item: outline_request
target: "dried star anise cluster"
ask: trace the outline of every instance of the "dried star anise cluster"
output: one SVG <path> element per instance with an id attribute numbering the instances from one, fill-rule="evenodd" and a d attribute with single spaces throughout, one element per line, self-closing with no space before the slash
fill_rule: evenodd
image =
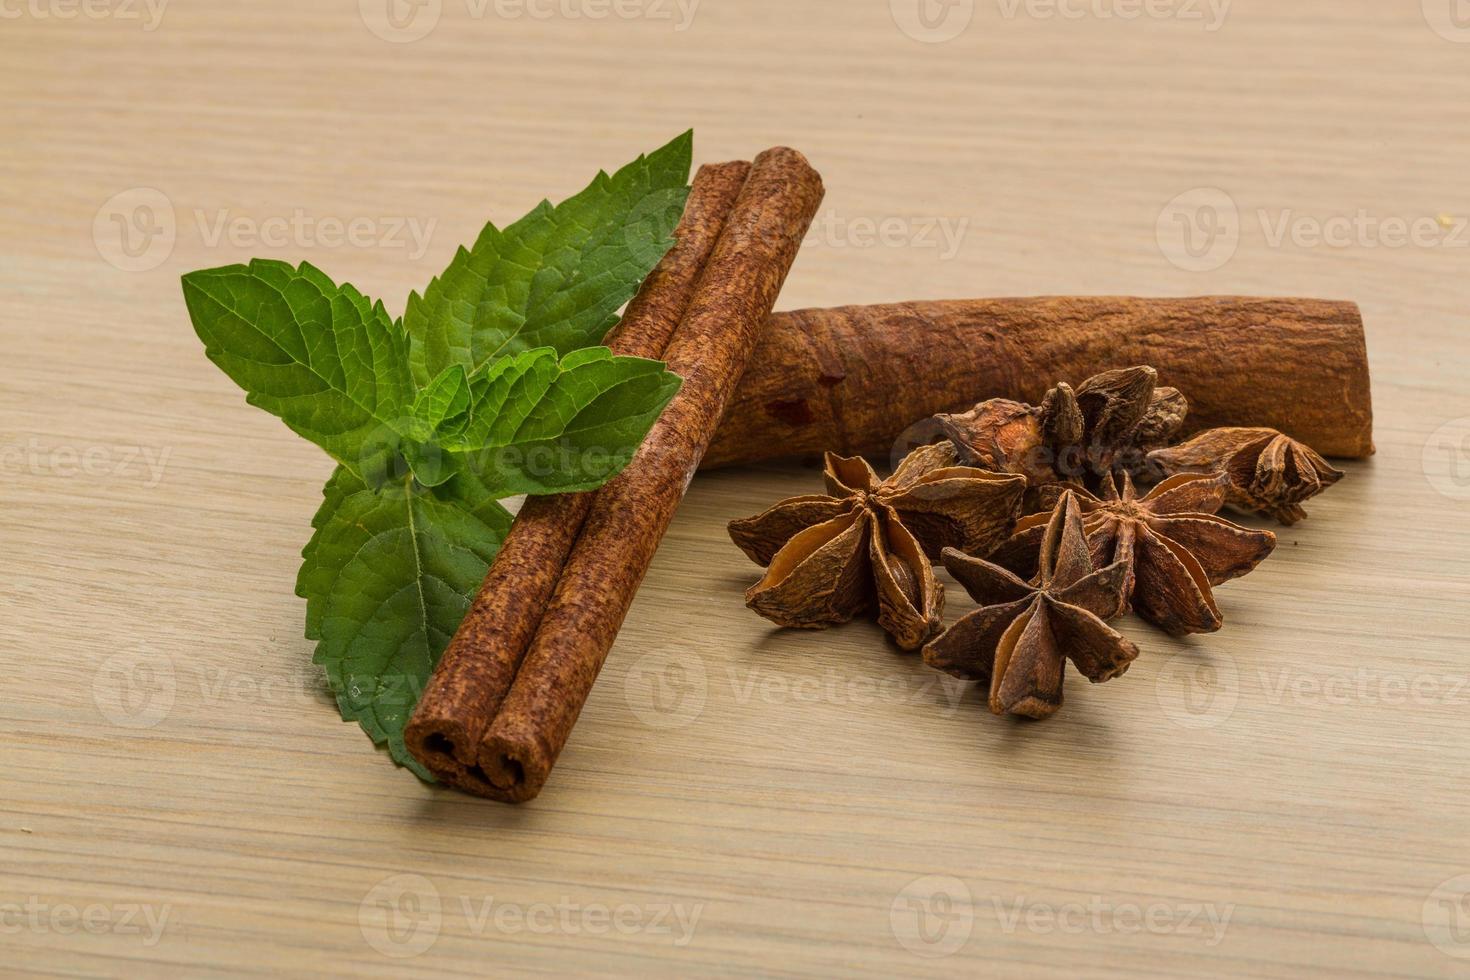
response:
<path id="1" fill-rule="evenodd" d="M 1226 504 L 1236 510 L 1266 514 L 1289 526 L 1307 517 L 1300 504 L 1336 483 L 1344 475 L 1307 446 L 1270 428 L 1220 428 L 1205 431 L 1182 445 L 1155 450 L 1147 458 L 1165 474 L 1207 473 L 1219 476 L 1225 484 Z"/>
<path id="2" fill-rule="evenodd" d="M 924 662 L 951 675 L 989 683 L 989 705 L 993 713 L 1043 718 L 1053 715 L 1062 703 L 1065 664 L 1068 659 L 1095 684 L 1122 675 L 1139 653 L 1137 647 L 1105 623 L 1125 611 L 1130 568 L 1124 559 L 1098 568 L 1084 535 L 1084 525 L 1076 497 L 1067 491 L 1049 516 L 1040 541 L 1038 574 L 1028 582 L 996 564 L 949 549 L 943 555 L 944 564 L 981 607 L 963 617 L 923 649 Z"/>
<path id="3" fill-rule="evenodd" d="M 759 515 L 729 524 L 731 538 L 753 561 L 769 567 L 765 576 L 746 593 L 747 606 L 781 626 L 822 629 L 871 610 L 903 649 L 917 649 L 939 629 L 944 594 L 930 567 L 947 546 L 984 554 L 1003 541 L 1010 532 L 1025 484 L 1021 477 L 952 464 L 953 454 L 942 445 L 912 451 L 889 479 L 881 482 L 866 460 L 826 455 L 826 494 L 794 497 Z"/>
<path id="4" fill-rule="evenodd" d="M 1108 476 L 1101 497 L 1076 489 L 1089 549 L 1099 564 L 1123 564 L 1127 569 L 1124 597 L 1141 616 L 1174 636 L 1217 631 L 1223 623 L 1211 587 L 1248 573 L 1275 549 L 1276 538 L 1272 532 L 1245 528 L 1215 515 L 1226 499 L 1223 486 L 1209 474 L 1183 474 L 1169 478 L 1144 495 L 1138 494 L 1126 473 L 1120 490 Z M 1049 514 L 1041 513 L 1020 520 L 1012 537 L 992 554 L 992 560 L 1023 574 L 1034 574 Z"/>
<path id="5" fill-rule="evenodd" d="M 1126 472 L 1136 477 L 1147 471 L 1149 451 L 1166 446 L 1184 425 L 1189 405 L 1177 389 L 1157 386 L 1157 374 L 1152 367 L 1142 366 L 1097 374 L 1074 389 L 1063 381 L 1049 390 L 1038 407 L 1006 399 L 990 399 L 964 414 L 935 416 L 935 422 L 959 453 L 960 461 L 992 470 L 1023 474 L 1032 487 L 1061 482 L 1096 488 L 1109 473 Z"/>
<path id="6" fill-rule="evenodd" d="M 1212 589 L 1254 569 L 1276 547 L 1273 533 L 1236 524 L 1216 514 L 1225 506 L 1292 524 L 1306 516 L 1301 504 L 1343 476 L 1308 447 L 1271 428 L 1224 428 L 1205 431 L 1179 445 L 1170 445 L 1184 429 L 1189 404 L 1179 390 L 1159 386 L 1155 370 L 1142 366 L 1098 374 L 1075 388 L 1059 382 L 1037 407 L 1001 398 L 983 402 L 967 413 L 934 417 L 944 441 L 915 449 L 885 481 L 863 460 L 826 456 L 827 494 L 792 498 L 754 518 L 730 523 L 731 537 L 767 574 L 746 593 L 747 605 L 779 625 L 819 629 L 871 611 L 903 650 L 923 649 L 925 663 L 960 677 L 988 682 L 991 711 L 1045 719 L 1058 710 L 1067 660 L 1094 683 L 1121 675 L 1139 652 L 1106 622 L 1131 610 L 1174 636 L 1218 631 L 1223 621 Z M 930 565 L 939 560 L 980 606 L 941 633 L 943 590 Z"/>

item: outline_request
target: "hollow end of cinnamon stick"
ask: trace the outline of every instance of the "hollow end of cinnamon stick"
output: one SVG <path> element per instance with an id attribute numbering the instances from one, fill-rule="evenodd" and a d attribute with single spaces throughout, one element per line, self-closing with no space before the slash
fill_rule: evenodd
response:
<path id="1" fill-rule="evenodd" d="M 482 744 L 478 769 L 491 789 L 486 795 L 503 802 L 522 803 L 534 798 L 539 794 L 550 772 L 550 763 L 544 755 L 525 745 L 491 737 Z"/>
<path id="2" fill-rule="evenodd" d="M 405 729 L 405 745 L 413 756 L 439 781 L 479 795 L 487 793 L 493 788 L 479 769 L 476 748 L 482 728 L 469 726 L 461 719 L 450 717 L 438 717 L 430 719 L 420 719 L 411 731 Z"/>

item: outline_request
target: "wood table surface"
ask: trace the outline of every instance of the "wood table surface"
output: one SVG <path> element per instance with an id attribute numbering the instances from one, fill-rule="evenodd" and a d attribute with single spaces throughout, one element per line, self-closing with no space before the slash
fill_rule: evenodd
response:
<path id="1" fill-rule="evenodd" d="M 1470 976 L 1470 392 L 1470 195 L 1470 12 L 1462 0 L 925 0 L 429 0 L 390 11 L 381 0 L 0 0 L 0 973 L 19 975 L 493 975 Z M 260 411 L 205 358 L 182 305 L 180 273 L 258 256 L 308 260 L 398 310 L 489 218 L 503 223 L 693 126 L 697 162 L 742 158 L 778 142 L 800 147 L 823 173 L 829 194 L 779 307 L 1043 293 L 1304 295 L 1359 301 L 1368 326 L 1379 450 L 1318 501 L 1259 571 L 1220 590 L 1223 632 L 1176 641 L 1132 618 L 1122 628 L 1145 652 L 1127 676 L 1101 687 L 1070 678 L 1063 712 L 1040 725 L 992 718 L 979 694 L 894 651 L 868 622 L 819 633 L 779 632 L 742 606 L 757 571 L 726 539 L 725 523 L 819 484 L 801 462 L 701 475 L 693 483 L 547 790 L 512 809 L 419 783 L 338 718 L 305 639 L 294 579 L 330 460 Z M 973 606 L 952 586 L 950 618 Z"/>

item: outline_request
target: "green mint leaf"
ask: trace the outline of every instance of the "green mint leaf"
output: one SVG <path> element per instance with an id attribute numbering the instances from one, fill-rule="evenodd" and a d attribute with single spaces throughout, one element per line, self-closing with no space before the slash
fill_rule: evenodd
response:
<path id="1" fill-rule="evenodd" d="M 500 356 L 517 354 L 538 347 L 552 347 L 561 355 L 599 342 L 616 321 L 616 313 L 673 243 L 672 233 L 684 208 L 692 153 L 692 133 L 687 132 L 660 149 L 638 159 L 611 176 L 601 171 L 588 188 L 558 205 L 544 201 L 523 218 L 503 230 L 488 223 L 471 249 L 460 249 L 443 274 L 431 282 L 422 295 L 410 294 L 403 322 L 410 339 L 410 360 L 416 385 L 426 386 L 450 365 L 461 364 L 472 376 Z"/>
<path id="2" fill-rule="evenodd" d="M 339 467 L 324 488 L 324 501 L 312 523 L 316 531 L 304 551 L 296 592 L 307 600 L 307 638 L 318 641 L 314 661 L 324 666 L 343 719 L 358 722 L 377 744 L 386 743 L 393 758 L 426 779 L 431 778 L 403 747 L 403 729 L 433 668 L 462 619 L 510 525 L 511 517 L 474 479 L 462 475 L 438 492 L 423 491 L 406 479 L 397 490 L 372 490 L 346 467 Z"/>
<path id="3" fill-rule="evenodd" d="M 468 378 L 462 366 L 455 365 L 445 369 L 428 387 L 421 389 L 410 410 L 406 434 L 396 447 L 404 464 L 423 487 L 441 486 L 460 470 L 455 461 L 446 456 L 443 447 L 446 442 L 455 439 L 468 421 L 472 394 Z M 400 469 L 382 475 L 374 484 L 398 482 L 406 474 Z"/>
<path id="4" fill-rule="evenodd" d="M 558 360 L 548 347 L 501 359 L 470 381 L 472 399 L 463 427 L 443 444 L 499 496 L 580 491 L 596 488 L 627 465 L 660 413 L 680 387 L 681 378 L 665 370 L 662 362 L 632 357 L 616 357 L 605 347 L 577 351 Z"/>
<path id="5" fill-rule="evenodd" d="M 451 429 L 465 422 L 471 399 L 471 390 L 467 374 L 461 365 L 454 365 L 444 370 L 429 386 L 420 390 L 412 406 L 413 434 L 416 438 L 427 438 L 447 428 Z"/>
<path id="6" fill-rule="evenodd" d="M 350 285 L 339 286 L 306 262 L 295 268 L 280 261 L 255 260 L 248 264 L 197 271 L 183 276 L 183 292 L 195 330 L 205 345 L 207 356 L 247 393 L 247 402 L 278 416 L 294 431 L 320 446 L 338 461 L 366 479 L 389 470 L 414 392 L 407 361 L 407 338 L 379 303 L 372 303 Z"/>

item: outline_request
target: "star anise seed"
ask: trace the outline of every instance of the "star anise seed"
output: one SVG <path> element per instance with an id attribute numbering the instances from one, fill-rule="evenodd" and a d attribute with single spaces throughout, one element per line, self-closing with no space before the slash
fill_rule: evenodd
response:
<path id="1" fill-rule="evenodd" d="M 902 649 L 915 650 L 939 630 L 944 594 L 923 551 L 890 507 L 859 505 L 834 519 L 798 532 L 774 557 L 764 577 L 745 593 L 748 607 L 782 627 L 820 629 L 848 621 L 865 612 L 876 610 L 879 623 Z"/>
<path id="2" fill-rule="evenodd" d="M 1122 560 L 1096 570 L 1084 534 L 1078 498 L 1066 492 L 1046 520 L 1040 544 L 1039 573 L 1029 584 L 998 565 L 951 550 L 944 552 L 944 564 L 981 607 L 966 615 L 923 649 L 925 663 L 958 677 L 989 682 L 989 706 L 992 713 L 1044 718 L 1056 713 L 1062 702 L 1065 665 L 1068 658 L 1091 682 L 1098 683 L 1122 675 L 1138 655 L 1138 648 L 1104 622 L 1125 610 L 1128 567 Z"/>
<path id="3" fill-rule="evenodd" d="M 1271 428 L 1229 428 L 1208 429 L 1179 446 L 1152 451 L 1148 458 L 1166 474 L 1189 473 L 1218 473 L 1226 483 L 1226 504 L 1236 510 L 1266 514 L 1289 526 L 1308 516 L 1300 505 L 1337 482 L 1344 475 L 1308 446 Z"/>
<path id="4" fill-rule="evenodd" d="M 791 497 L 759 515 L 729 523 L 732 540 L 756 563 L 768 566 L 777 552 L 798 532 L 868 504 L 886 506 L 894 510 L 931 561 L 937 561 L 945 546 L 976 553 L 990 550 L 1008 537 L 1026 483 L 1016 476 L 957 465 L 954 447 L 942 443 L 915 449 L 900 464 L 889 479 L 881 481 L 866 460 L 826 454 L 824 474 L 828 494 Z"/>
<path id="5" fill-rule="evenodd" d="M 875 609 L 879 623 L 903 649 L 916 649 L 939 630 L 943 593 L 930 564 L 948 546 L 987 550 L 1007 537 L 1024 489 L 1023 478 L 954 465 L 952 446 L 922 446 L 909 455 L 887 481 L 881 481 L 865 460 L 827 455 L 825 472 L 828 494 L 792 498 L 755 517 L 730 523 L 730 536 L 755 562 L 769 566 L 765 576 L 745 594 L 748 606 L 780 626 L 821 629 Z"/>
<path id="6" fill-rule="evenodd" d="M 1087 540 L 1095 564 L 1126 562 L 1132 573 L 1126 594 L 1139 615 L 1174 635 L 1218 631 L 1223 621 L 1211 588 L 1249 572 L 1274 550 L 1276 539 L 1272 532 L 1242 527 L 1216 515 L 1226 496 L 1220 480 L 1207 474 L 1182 474 L 1169 478 L 1140 498 L 1125 472 L 1121 492 L 1110 476 L 1104 479 L 1102 497 L 1077 490 Z M 991 556 L 991 560 L 1024 576 L 1034 573 L 1048 515 L 1041 512 L 1018 520 L 1015 534 Z M 1063 493 L 1074 488 L 1056 488 Z"/>
<path id="7" fill-rule="evenodd" d="M 1182 427 L 1188 410 L 1186 398 L 1176 389 L 1157 386 L 1157 372 L 1147 365 L 1101 373 L 1087 380 L 1075 390 L 1061 382 L 1048 391 L 1039 407 L 1005 399 L 992 399 L 963 414 L 934 416 L 937 427 L 957 446 L 962 461 L 998 471 L 1025 475 L 1031 487 L 1060 482 L 1099 487 L 1103 476 L 1116 472 L 1147 476 L 1147 452 L 1166 445 Z"/>

